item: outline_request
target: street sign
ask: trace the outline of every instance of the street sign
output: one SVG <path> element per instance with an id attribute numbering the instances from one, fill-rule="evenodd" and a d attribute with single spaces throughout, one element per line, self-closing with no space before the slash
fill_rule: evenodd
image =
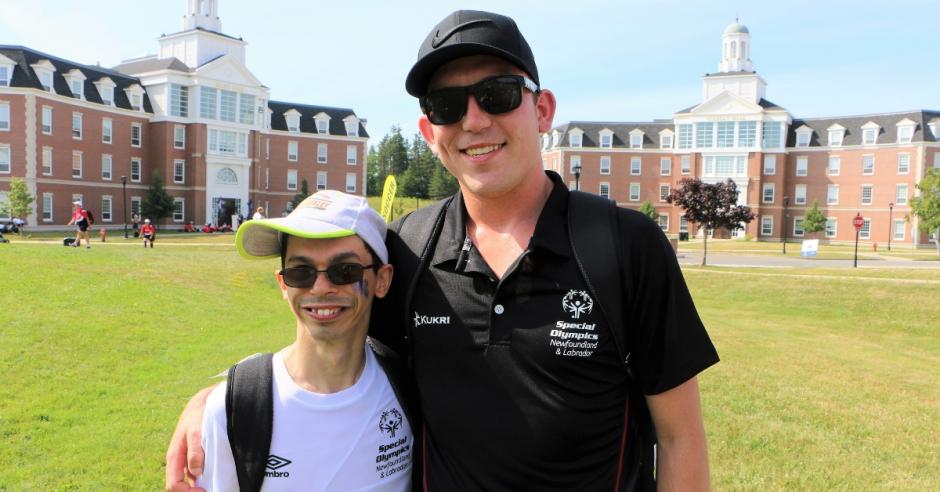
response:
<path id="1" fill-rule="evenodd" d="M 864 220 L 860 213 L 855 216 L 853 220 L 853 224 L 854 228 L 858 231 L 859 230 L 863 227 L 864 223 Z"/>

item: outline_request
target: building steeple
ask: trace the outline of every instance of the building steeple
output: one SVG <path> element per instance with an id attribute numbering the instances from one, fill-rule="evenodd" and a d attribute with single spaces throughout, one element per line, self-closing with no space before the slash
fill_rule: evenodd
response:
<path id="1" fill-rule="evenodd" d="M 750 41 L 749 38 L 749 30 L 736 18 L 734 23 L 727 26 L 724 31 L 722 37 L 722 60 L 719 66 L 719 73 L 736 72 L 752 72 L 753 68 L 749 56 Z"/>
<path id="2" fill-rule="evenodd" d="M 220 33 L 222 32 L 221 21 L 218 15 L 218 0 L 187 0 L 188 5 L 187 14 L 183 17 L 182 26 L 183 31 L 199 28 L 206 30 Z"/>

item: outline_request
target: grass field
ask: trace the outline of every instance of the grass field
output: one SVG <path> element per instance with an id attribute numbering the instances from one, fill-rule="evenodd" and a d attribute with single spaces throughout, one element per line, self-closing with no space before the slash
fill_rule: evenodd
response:
<path id="1" fill-rule="evenodd" d="M 87 250 L 18 242 L 0 245 L 0 366 L 5 376 L 0 388 L 0 491 L 39 490 L 153 490 L 162 488 L 164 450 L 177 415 L 190 394 L 213 381 L 210 377 L 247 354 L 278 349 L 291 340 L 292 318 L 272 280 L 277 261 L 248 261 L 236 256 L 231 235 L 206 238 L 166 235 L 151 250 L 119 239 Z M 715 490 L 940 490 L 940 321 L 940 271 L 741 269 L 691 268 L 684 270 L 697 305 L 723 360 L 700 376 Z"/>

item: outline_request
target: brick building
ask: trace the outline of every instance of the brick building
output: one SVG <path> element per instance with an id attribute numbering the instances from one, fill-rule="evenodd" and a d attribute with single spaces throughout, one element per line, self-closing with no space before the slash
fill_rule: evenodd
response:
<path id="1" fill-rule="evenodd" d="M 189 0 L 181 32 L 160 36 L 158 54 L 129 60 L 111 69 L 79 64 L 19 46 L 0 46 L 0 200 L 4 200 L 12 177 L 22 178 L 37 201 L 27 223 L 34 230 L 62 228 L 70 219 L 72 201 L 79 199 L 96 214 L 97 225 L 122 227 L 126 216 L 138 213 L 154 172 L 159 173 L 175 202 L 175 211 L 163 224 L 174 229 L 186 223 L 230 223 L 232 214 L 250 216 L 256 207 L 264 207 L 267 216 L 281 216 L 306 178 L 311 190 L 331 188 L 364 195 L 368 136 L 364 124 L 351 109 L 272 101 L 269 90 L 246 68 L 245 41 L 222 34 L 217 0 Z"/>
<path id="2" fill-rule="evenodd" d="M 812 236 L 835 242 L 855 240 L 852 220 L 858 212 L 866 219 L 859 236 L 862 241 L 900 244 L 928 246 L 934 235 L 919 232 L 917 218 L 910 214 L 909 202 L 929 167 L 940 168 L 940 111 L 917 111 L 824 118 L 798 118 L 765 98 L 767 84 L 753 69 L 749 56 L 750 34 L 745 25 L 735 22 L 727 27 L 722 36 L 722 58 L 718 72 L 704 76 L 701 103 L 674 113 L 672 119 L 638 123 L 620 122 L 573 121 L 557 127 L 542 137 L 544 167 L 558 171 L 574 188 L 577 168 L 580 189 L 611 197 L 622 206 L 637 208 L 648 200 L 658 209 L 660 226 L 669 233 L 691 232 L 681 210 L 665 202 L 665 198 L 681 179 L 694 176 L 708 183 L 734 179 L 740 192 L 739 203 L 749 205 L 758 217 L 738 234 L 763 240 L 810 237 L 802 230 L 803 217 L 815 199 L 828 219 L 825 231 Z"/>

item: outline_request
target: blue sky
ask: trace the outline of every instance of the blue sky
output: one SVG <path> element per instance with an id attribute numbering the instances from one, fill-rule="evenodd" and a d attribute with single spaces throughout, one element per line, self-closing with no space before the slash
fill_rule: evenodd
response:
<path id="1" fill-rule="evenodd" d="M 247 40 L 247 66 L 271 91 L 273 100 L 351 107 L 365 119 L 374 144 L 396 123 L 408 137 L 417 131 L 418 104 L 404 92 L 403 81 L 420 43 L 437 20 L 459 7 L 497 11 L 515 18 L 534 50 L 543 87 L 553 89 L 559 101 L 555 124 L 573 120 L 640 121 L 670 117 L 675 111 L 701 102 L 701 75 L 718 70 L 721 31 L 738 16 L 751 32 L 753 68 L 768 82 L 767 99 L 788 109 L 794 117 L 819 117 L 940 108 L 940 2 L 930 0 L 860 1 L 709 1 L 677 0 L 617 1 L 485 0 L 469 3 L 444 0 L 414 2 L 282 0 L 219 0 L 224 33 Z M 0 0 L 0 44 L 22 45 L 81 63 L 114 66 L 124 59 L 156 51 L 158 36 L 179 31 L 187 0 Z"/>

